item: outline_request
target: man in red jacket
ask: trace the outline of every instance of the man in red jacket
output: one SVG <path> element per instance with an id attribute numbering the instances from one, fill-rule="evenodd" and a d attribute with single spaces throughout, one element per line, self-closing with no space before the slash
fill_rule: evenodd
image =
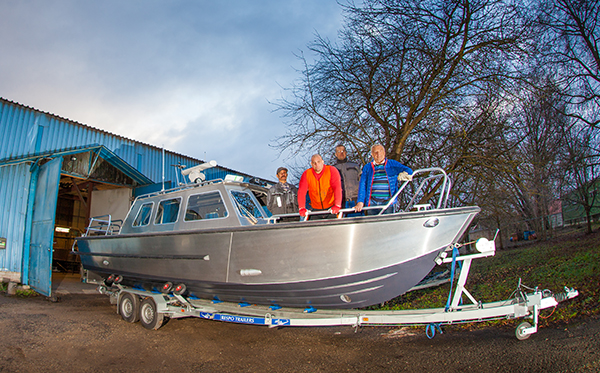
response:
<path id="1" fill-rule="evenodd" d="M 325 165 L 323 159 L 318 153 L 311 157 L 311 167 L 304 172 L 301 177 L 298 190 L 298 202 L 299 212 L 302 217 L 305 217 L 307 212 L 306 203 L 306 195 L 308 191 L 310 200 L 310 204 L 313 211 L 330 211 L 332 214 L 322 214 L 314 215 L 315 218 L 333 218 L 335 214 L 339 213 L 342 201 L 342 196 L 341 179 L 338 171 L 334 166 Z"/>

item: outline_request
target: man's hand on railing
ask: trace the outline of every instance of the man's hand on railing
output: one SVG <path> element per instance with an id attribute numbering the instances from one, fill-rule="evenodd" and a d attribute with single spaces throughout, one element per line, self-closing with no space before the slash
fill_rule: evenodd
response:
<path id="1" fill-rule="evenodd" d="M 402 172 L 398 174 L 398 181 L 412 181 L 412 175 L 411 175 L 406 172 Z"/>
<path id="2" fill-rule="evenodd" d="M 364 205 L 364 203 L 363 202 L 359 202 L 354 206 L 354 210 L 357 212 L 360 212 L 362 209 Z"/>
<path id="3" fill-rule="evenodd" d="M 305 208 L 300 208 L 299 211 L 299 213 L 301 217 L 305 217 L 306 215 L 308 210 Z"/>

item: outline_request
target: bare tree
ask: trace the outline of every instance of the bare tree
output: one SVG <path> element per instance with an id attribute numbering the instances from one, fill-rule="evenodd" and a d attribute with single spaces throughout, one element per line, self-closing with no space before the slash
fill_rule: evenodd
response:
<path id="1" fill-rule="evenodd" d="M 300 54 L 303 65 L 300 79 L 275 106 L 286 117 L 288 132 L 275 144 L 281 149 L 293 152 L 330 152 L 337 143 L 344 143 L 354 159 L 366 164 L 370 146 L 376 142 L 383 144 L 389 156 L 417 168 L 434 165 L 445 168 L 456 179 L 452 201 L 456 204 L 481 204 L 484 208 L 480 218 L 499 227 L 517 216 L 533 223 L 532 229 L 544 231 L 543 217 L 548 216 L 548 206 L 558 195 L 558 149 L 562 149 L 561 133 L 573 124 L 564 114 L 583 117 L 592 125 L 595 85 L 591 68 L 576 67 L 566 57 L 583 48 L 572 43 L 586 38 L 560 36 L 561 50 L 544 50 L 542 69 L 532 43 L 533 36 L 540 30 L 546 41 L 559 39 L 559 29 L 570 25 L 564 15 L 562 24 L 555 25 L 548 15 L 557 16 L 558 9 L 549 10 L 550 2 L 533 0 L 542 11 L 538 13 L 512 1 L 494 0 L 365 0 L 360 7 L 351 2 L 344 5 L 346 22 L 336 43 L 318 36 L 308 49 L 317 56 L 313 63 Z M 536 30 L 528 17 L 529 13 L 539 15 Z M 560 71 L 558 82 L 542 78 Z M 427 194 L 434 194 L 437 185 L 431 185 Z M 587 38 L 595 40 L 587 50 L 593 50 L 598 39 Z M 566 0 L 559 0 L 557 4 L 566 4 Z"/>
<path id="2" fill-rule="evenodd" d="M 561 78 L 561 83 L 564 89 L 565 97 L 570 106 L 568 114 L 592 126 L 598 126 L 600 122 L 600 0 L 540 0 L 540 12 L 539 23 L 546 34 L 542 44 L 547 47 L 542 49 L 544 59 L 551 63 L 557 76 Z"/>
<path id="3" fill-rule="evenodd" d="M 288 90 L 289 96 L 275 104 L 288 120 L 288 133 L 279 139 L 276 146 L 296 153 L 310 149 L 332 149 L 337 142 L 345 143 L 352 154 L 364 163 L 370 146 L 377 141 L 383 144 L 390 158 L 400 160 L 402 153 L 406 159 L 417 158 L 423 137 L 437 131 L 445 135 L 453 130 L 440 128 L 454 122 L 448 118 L 455 117 L 466 108 L 471 107 L 479 94 L 491 84 L 502 85 L 518 75 L 520 69 L 511 63 L 526 53 L 527 38 L 530 28 L 520 11 L 527 11 L 509 1 L 491 0 L 366 0 L 361 8 L 351 3 L 344 5 L 347 22 L 340 34 L 340 44 L 318 37 L 308 48 L 317 55 L 316 62 L 310 64 L 301 56 L 304 66 L 300 82 Z"/>
<path id="4" fill-rule="evenodd" d="M 559 182 L 564 177 L 559 167 L 561 151 L 564 147 L 563 130 L 568 127 L 568 117 L 562 114 L 561 103 L 562 96 L 559 89 L 551 80 L 543 79 L 545 84 L 535 83 L 542 88 L 528 92 L 524 92 L 514 106 L 507 111 L 505 130 L 491 155 L 495 157 L 491 167 L 481 163 L 481 166 L 490 169 L 493 173 L 484 173 L 486 182 L 495 186 L 498 198 L 489 198 L 495 193 L 489 188 L 485 189 L 485 196 L 499 206 L 487 207 L 491 210 L 507 215 L 517 214 L 520 220 L 525 221 L 528 228 L 537 231 L 545 239 L 547 226 L 544 222 L 551 203 L 559 198 Z"/>
<path id="5" fill-rule="evenodd" d="M 593 136 L 593 129 L 589 127 L 579 128 L 574 127 L 564 134 L 566 138 L 565 156 L 563 165 L 564 175 L 564 181 L 562 184 L 564 202 L 570 206 L 572 214 L 581 208 L 586 218 L 586 228 L 588 233 L 592 233 L 592 210 L 600 208 L 600 157 L 598 152 L 594 150 L 600 146 L 598 137 Z"/>

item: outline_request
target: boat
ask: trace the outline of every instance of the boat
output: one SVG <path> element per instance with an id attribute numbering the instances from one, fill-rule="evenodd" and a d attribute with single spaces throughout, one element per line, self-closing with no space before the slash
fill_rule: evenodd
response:
<path id="1" fill-rule="evenodd" d="M 419 283 L 461 238 L 480 209 L 476 206 L 446 208 L 451 184 L 443 169 L 429 168 L 415 171 L 413 181 L 405 181 L 387 205 L 398 204 L 400 200 L 408 202 L 395 213 L 364 216 L 349 216 L 352 209 L 342 209 L 337 218 L 312 220 L 310 212 L 303 222 L 299 215 L 270 216 L 265 206 L 266 187 L 243 181 L 240 177 L 227 175 L 224 179 L 205 181 L 201 171 L 217 164 L 212 161 L 183 171 L 190 181 L 173 189 L 137 196 L 123 222 L 112 221 L 110 216 L 90 219 L 90 224 L 84 236 L 77 238 L 76 242 L 83 269 L 101 277 L 106 285 L 119 284 L 148 291 L 183 294 L 188 297 L 243 304 L 269 305 L 273 307 L 330 308 L 336 309 L 359 308 L 382 303 L 406 292 Z M 441 185 L 432 203 L 424 204 L 419 198 L 426 186 L 435 183 Z M 401 197 L 410 183 L 416 192 L 411 198 Z"/>

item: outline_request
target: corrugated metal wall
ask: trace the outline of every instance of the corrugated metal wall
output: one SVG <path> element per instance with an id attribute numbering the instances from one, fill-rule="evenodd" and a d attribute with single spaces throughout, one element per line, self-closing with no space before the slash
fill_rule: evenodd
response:
<path id="1" fill-rule="evenodd" d="M 0 271 L 21 272 L 24 232 L 28 194 L 30 178 L 30 165 L 24 163 L 20 164 L 0 167 L 0 236 L 7 238 L 6 249 L 0 250 Z"/>
<path id="2" fill-rule="evenodd" d="M 105 146 L 154 182 L 162 182 L 162 149 L 135 141 L 46 113 L 0 98 L 0 160 L 17 159 L 38 154 L 42 154 L 96 144 Z M 165 180 L 175 180 L 175 168 L 169 165 L 181 163 L 190 167 L 202 162 L 199 160 L 169 151 L 165 151 Z M 208 179 L 223 178 L 227 173 L 250 177 L 250 175 L 231 170 L 223 167 L 219 167 L 206 173 Z"/>
<path id="3" fill-rule="evenodd" d="M 21 272 L 26 218 L 27 200 L 29 191 L 31 162 L 17 163 L 20 159 L 42 154 L 47 154 L 94 145 L 103 145 L 147 177 L 157 183 L 162 182 L 163 162 L 163 149 L 125 138 L 16 103 L 0 98 L 0 236 L 7 239 L 6 249 L 0 249 L 0 272 Z M 176 168 L 170 165 L 181 164 L 191 168 L 202 161 L 165 150 L 165 181 L 176 181 L 175 172 Z M 205 171 L 207 180 L 223 178 L 228 174 L 234 174 L 248 178 L 252 176 L 222 167 L 217 167 Z M 5 164 L 10 160 L 18 160 L 13 164 Z"/>

